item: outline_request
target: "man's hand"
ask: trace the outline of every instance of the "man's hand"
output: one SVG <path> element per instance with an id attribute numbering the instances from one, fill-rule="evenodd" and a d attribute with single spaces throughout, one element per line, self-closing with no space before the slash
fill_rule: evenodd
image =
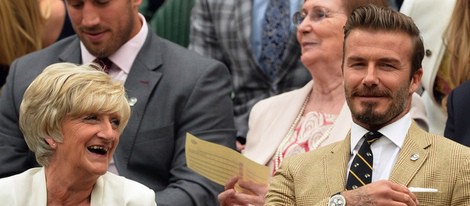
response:
<path id="1" fill-rule="evenodd" d="M 255 206 L 264 204 L 264 198 L 267 192 L 268 186 L 240 180 L 238 176 L 234 176 L 225 184 L 224 191 L 218 195 L 218 199 L 221 206 L 236 206 L 255 205 Z M 238 184 L 239 193 L 234 189 L 237 184 Z"/>
<path id="2" fill-rule="evenodd" d="M 342 194 L 345 198 L 348 206 L 370 206 L 374 205 L 401 206 L 415 206 L 419 204 L 415 194 L 411 193 L 407 187 L 402 185 L 397 184 L 386 180 L 382 180 L 375 182 L 371 183 L 353 190 L 342 192 Z"/>

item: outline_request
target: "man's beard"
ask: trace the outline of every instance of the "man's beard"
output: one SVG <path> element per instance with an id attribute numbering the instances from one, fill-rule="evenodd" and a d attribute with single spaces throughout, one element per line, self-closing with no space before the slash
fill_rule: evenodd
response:
<path id="1" fill-rule="evenodd" d="M 353 118 L 362 123 L 374 127 L 380 127 L 385 125 L 399 115 L 405 110 L 406 102 L 408 96 L 408 89 L 409 85 L 402 85 L 394 96 L 391 91 L 384 90 L 379 92 L 378 89 L 370 89 L 364 88 L 368 91 L 356 91 L 350 92 L 346 91 L 348 104 L 350 107 Z M 360 94 L 359 96 L 366 94 L 376 95 L 392 99 L 391 105 L 388 107 L 384 113 L 379 113 L 374 109 L 378 103 L 372 102 L 368 102 L 362 103 L 363 110 L 361 111 L 356 110 L 356 108 L 352 107 L 352 96 L 356 96 Z"/>

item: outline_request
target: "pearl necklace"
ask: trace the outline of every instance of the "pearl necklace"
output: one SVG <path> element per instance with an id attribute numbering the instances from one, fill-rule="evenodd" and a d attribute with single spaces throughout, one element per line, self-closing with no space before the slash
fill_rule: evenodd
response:
<path id="1" fill-rule="evenodd" d="M 310 96 L 310 93 L 306 98 L 296 118 L 289 129 L 287 134 L 286 135 L 283 139 L 281 143 L 278 147 L 275 154 L 274 163 L 274 171 L 276 171 L 280 166 L 280 165 L 284 158 L 282 154 L 283 150 L 289 142 L 289 141 L 291 137 L 294 133 L 295 129 L 300 121 L 303 115 Z M 313 150 L 317 149 L 327 138 L 331 132 L 333 125 L 331 125 L 326 132 L 322 134 L 318 141 L 314 143 L 314 145 L 309 149 Z"/>

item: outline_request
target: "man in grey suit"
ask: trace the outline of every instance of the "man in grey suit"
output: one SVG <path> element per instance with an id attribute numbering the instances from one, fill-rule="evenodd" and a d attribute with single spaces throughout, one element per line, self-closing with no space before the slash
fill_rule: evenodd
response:
<path id="1" fill-rule="evenodd" d="M 62 40 L 49 47 L 18 59 L 12 63 L 7 81 L 0 98 L 0 176 L 4 177 L 19 173 L 37 165 L 33 153 L 29 151 L 18 126 L 18 111 L 25 90 L 34 78 L 48 65 L 58 62 L 88 63 L 97 58 L 107 58 L 113 62 L 108 75 L 124 82 L 132 110 L 132 115 L 127 126 L 122 135 L 114 156 L 114 164 L 119 174 L 147 185 L 156 192 L 157 205 L 216 205 L 217 195 L 223 188 L 196 174 L 187 167 L 185 159 L 185 133 L 189 132 L 208 141 L 235 148 L 235 131 L 233 119 L 233 109 L 230 97 L 231 83 L 229 72 L 224 65 L 216 61 L 205 58 L 158 37 L 148 29 L 145 19 L 137 12 L 142 0 L 67 0 L 67 8 L 77 35 Z"/>
<path id="2" fill-rule="evenodd" d="M 232 76 L 234 90 L 233 97 L 235 121 L 238 139 L 243 141 L 248 131 L 248 117 L 251 109 L 259 100 L 304 86 L 311 78 L 308 72 L 300 61 L 300 48 L 296 39 L 295 26 L 291 23 L 292 15 L 301 8 L 302 0 L 283 0 L 289 4 L 286 12 L 291 13 L 282 19 L 287 21 L 288 27 L 286 32 L 290 35 L 284 35 L 286 43 L 281 43 L 282 54 L 274 66 L 277 70 L 273 77 L 268 75 L 260 62 L 263 56 L 273 51 L 274 49 L 263 51 L 262 41 L 268 38 L 263 35 L 264 16 L 268 11 L 274 0 L 196 0 L 192 11 L 190 41 L 189 48 L 201 54 L 222 61 L 229 69 Z"/>

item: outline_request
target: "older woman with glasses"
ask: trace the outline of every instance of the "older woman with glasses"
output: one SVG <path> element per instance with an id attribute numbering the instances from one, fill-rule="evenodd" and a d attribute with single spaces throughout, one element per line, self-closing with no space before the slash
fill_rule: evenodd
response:
<path id="1" fill-rule="evenodd" d="M 293 15 L 293 21 L 297 28 L 297 38 L 301 46 L 301 60 L 311 75 L 312 80 L 302 88 L 263 100 L 257 103 L 251 111 L 249 121 L 249 129 L 245 148 L 242 152 L 245 156 L 259 163 L 270 167 L 273 175 L 285 158 L 298 154 L 307 152 L 340 140 L 344 139 L 349 131 L 352 120 L 349 109 L 346 103 L 342 75 L 343 28 L 348 17 L 355 8 L 371 3 L 380 6 L 387 7 L 387 0 L 305 0 L 302 10 Z M 263 205 L 268 185 L 260 185 L 233 177 L 225 186 L 225 191 L 218 195 L 220 205 Z M 425 126 L 426 122 L 423 105 L 419 111 L 415 111 L 413 116 Z M 235 190 L 236 185 L 248 192 L 239 192 Z"/>
<path id="2" fill-rule="evenodd" d="M 97 70 L 99 66 L 85 65 L 76 65 L 68 63 L 57 63 L 46 68 L 31 84 L 26 91 L 20 107 L 20 126 L 29 149 L 33 151 L 39 164 L 44 166 L 30 169 L 20 174 L 0 179 L 0 199 L 3 205 L 15 206 L 70 205 L 96 206 L 98 205 L 155 206 L 155 193 L 147 187 L 134 181 L 107 172 L 109 163 L 118 144 L 120 135 L 129 120 L 130 110 L 122 83 L 111 80 L 107 74 Z"/>

